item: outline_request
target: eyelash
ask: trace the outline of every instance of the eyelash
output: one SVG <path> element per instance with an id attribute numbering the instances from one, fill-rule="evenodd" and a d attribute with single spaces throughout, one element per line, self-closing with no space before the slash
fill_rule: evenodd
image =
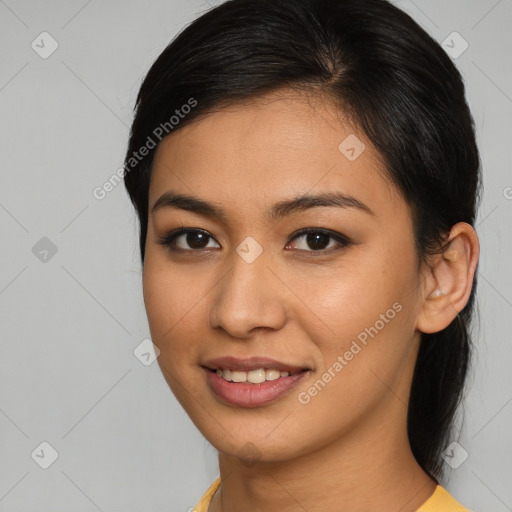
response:
<path id="1" fill-rule="evenodd" d="M 297 249 L 296 251 L 303 253 L 305 252 L 313 254 L 324 255 L 334 252 L 349 246 L 351 243 L 350 239 L 342 234 L 321 228 L 306 228 L 294 233 L 286 245 L 287 246 L 294 240 L 302 237 L 311 233 L 325 235 L 339 243 L 340 245 L 336 247 L 332 247 L 328 249 L 314 250 Z M 200 233 L 205 235 L 209 238 L 213 239 L 215 238 L 206 231 L 199 229 L 189 229 L 182 227 L 167 234 L 157 240 L 158 243 L 168 248 L 170 252 L 179 253 L 190 253 L 199 252 L 205 249 L 184 249 L 174 247 L 173 243 L 180 235 L 191 233 Z"/>

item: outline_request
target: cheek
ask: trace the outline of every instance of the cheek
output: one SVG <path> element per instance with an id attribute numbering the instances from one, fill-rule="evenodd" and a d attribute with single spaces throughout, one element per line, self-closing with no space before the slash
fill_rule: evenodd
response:
<path id="1" fill-rule="evenodd" d="M 330 325 L 335 334 L 319 336 L 310 331 L 310 336 L 315 340 L 318 364 L 313 378 L 298 389 L 295 397 L 297 417 L 304 418 L 303 429 L 312 428 L 311 437 L 316 439 L 315 426 L 319 418 L 323 425 L 323 441 L 337 438 L 341 432 L 351 430 L 366 414 L 384 404 L 394 402 L 399 409 L 407 402 L 404 380 L 410 368 L 409 360 L 412 337 L 408 335 L 410 320 L 410 313 L 400 300 L 359 300 L 348 293 L 341 296 L 348 301 L 345 310 L 333 309 L 330 313 Z M 316 418 L 310 425 L 308 418 Z M 287 435 L 294 435 L 290 429 Z"/>
<path id="2" fill-rule="evenodd" d="M 192 285 L 189 272 L 178 271 L 168 262 L 160 261 L 149 253 L 144 264 L 143 285 L 144 300 L 153 342 L 161 351 L 160 359 L 167 359 L 172 354 L 192 348 L 190 343 L 183 344 L 177 343 L 185 331 L 187 340 L 194 340 L 199 341 L 199 336 L 194 335 L 198 325 L 197 316 L 208 290 L 207 282 L 202 284 L 195 279 Z"/>
<path id="3" fill-rule="evenodd" d="M 393 304 L 401 298 L 403 289 L 408 287 L 405 282 L 407 270 L 402 264 L 400 273 L 394 262 L 389 262 L 385 256 L 380 253 L 379 258 L 369 252 L 358 251 L 351 261 L 345 260 L 343 265 L 314 272 L 309 272 L 304 276 L 288 274 L 286 281 L 293 284 L 293 289 L 299 291 L 299 297 L 304 306 L 303 311 L 296 319 L 302 323 L 303 330 L 310 333 L 311 338 L 323 351 L 331 349 L 337 351 L 342 350 L 358 334 L 378 321 L 380 327 L 380 315 L 391 309 L 390 315 L 394 315 Z"/>
<path id="4" fill-rule="evenodd" d="M 378 377 L 387 382 L 393 380 L 393 375 L 400 372 L 404 361 L 408 357 L 414 331 L 413 291 L 416 281 L 414 252 L 396 257 L 381 247 L 380 251 L 359 251 L 356 259 L 342 268 L 332 269 L 329 275 L 313 275 L 299 283 L 302 297 L 307 307 L 306 314 L 296 315 L 302 329 L 314 341 L 319 374 L 329 373 L 324 376 L 332 393 L 332 400 L 336 400 L 336 389 L 342 389 L 346 400 L 363 398 L 366 388 L 368 397 L 372 395 L 371 389 L 381 387 Z M 330 392 L 323 392 L 327 400 Z"/>
<path id="5" fill-rule="evenodd" d="M 190 273 L 176 270 L 166 261 L 161 262 L 148 253 L 144 264 L 143 287 L 144 299 L 152 340 L 160 351 L 157 361 L 164 377 L 176 398 L 185 410 L 189 411 L 193 404 L 189 398 L 199 392 L 199 381 L 197 377 L 197 353 L 204 337 L 204 330 L 201 336 L 200 323 L 197 316 L 205 314 L 203 298 L 209 287 L 205 286 L 203 291 L 199 281 L 191 284 Z"/>

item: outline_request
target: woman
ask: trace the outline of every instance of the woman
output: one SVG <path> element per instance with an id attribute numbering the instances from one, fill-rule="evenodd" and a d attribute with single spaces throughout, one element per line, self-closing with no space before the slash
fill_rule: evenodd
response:
<path id="1" fill-rule="evenodd" d="M 231 0 L 204 14 L 178 35 L 153 64 L 140 89 L 125 165 L 125 184 L 139 216 L 144 297 L 152 338 L 160 353 L 158 361 L 169 386 L 196 426 L 218 451 L 220 473 L 194 510 L 213 512 L 274 510 L 285 511 L 466 511 L 440 484 L 444 463 L 441 454 L 450 443 L 452 422 L 462 394 L 470 353 L 469 327 L 475 290 L 479 245 L 474 226 L 480 186 L 479 157 L 461 76 L 441 47 L 404 13 L 384 0 Z"/>

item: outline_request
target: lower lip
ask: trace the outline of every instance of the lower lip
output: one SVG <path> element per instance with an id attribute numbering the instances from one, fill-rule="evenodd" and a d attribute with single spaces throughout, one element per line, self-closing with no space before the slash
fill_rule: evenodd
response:
<path id="1" fill-rule="evenodd" d="M 206 373 L 209 385 L 214 393 L 225 402 L 232 405 L 250 408 L 258 407 L 273 402 L 296 386 L 310 372 L 304 371 L 294 375 L 277 379 L 272 381 L 265 381 L 259 384 L 229 382 L 207 368 L 202 368 Z"/>

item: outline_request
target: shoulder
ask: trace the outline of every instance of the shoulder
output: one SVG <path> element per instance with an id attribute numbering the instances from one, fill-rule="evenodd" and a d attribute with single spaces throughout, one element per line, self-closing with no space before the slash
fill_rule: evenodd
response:
<path id="1" fill-rule="evenodd" d="M 196 506 L 191 512 L 207 512 L 209 505 L 213 496 L 218 488 L 220 484 L 220 475 L 209 487 L 203 495 L 200 500 Z"/>
<path id="2" fill-rule="evenodd" d="M 445 488 L 440 485 L 438 485 L 430 498 L 419 508 L 417 512 L 472 512 L 456 500 Z"/>
<path id="3" fill-rule="evenodd" d="M 470 510 L 461 504 L 445 489 L 439 484 L 430 498 L 419 508 L 417 512 L 471 512 Z M 192 512 L 206 512 L 213 496 L 217 490 L 220 484 L 220 477 L 218 477 L 209 487 L 203 495 L 198 503 Z"/>

